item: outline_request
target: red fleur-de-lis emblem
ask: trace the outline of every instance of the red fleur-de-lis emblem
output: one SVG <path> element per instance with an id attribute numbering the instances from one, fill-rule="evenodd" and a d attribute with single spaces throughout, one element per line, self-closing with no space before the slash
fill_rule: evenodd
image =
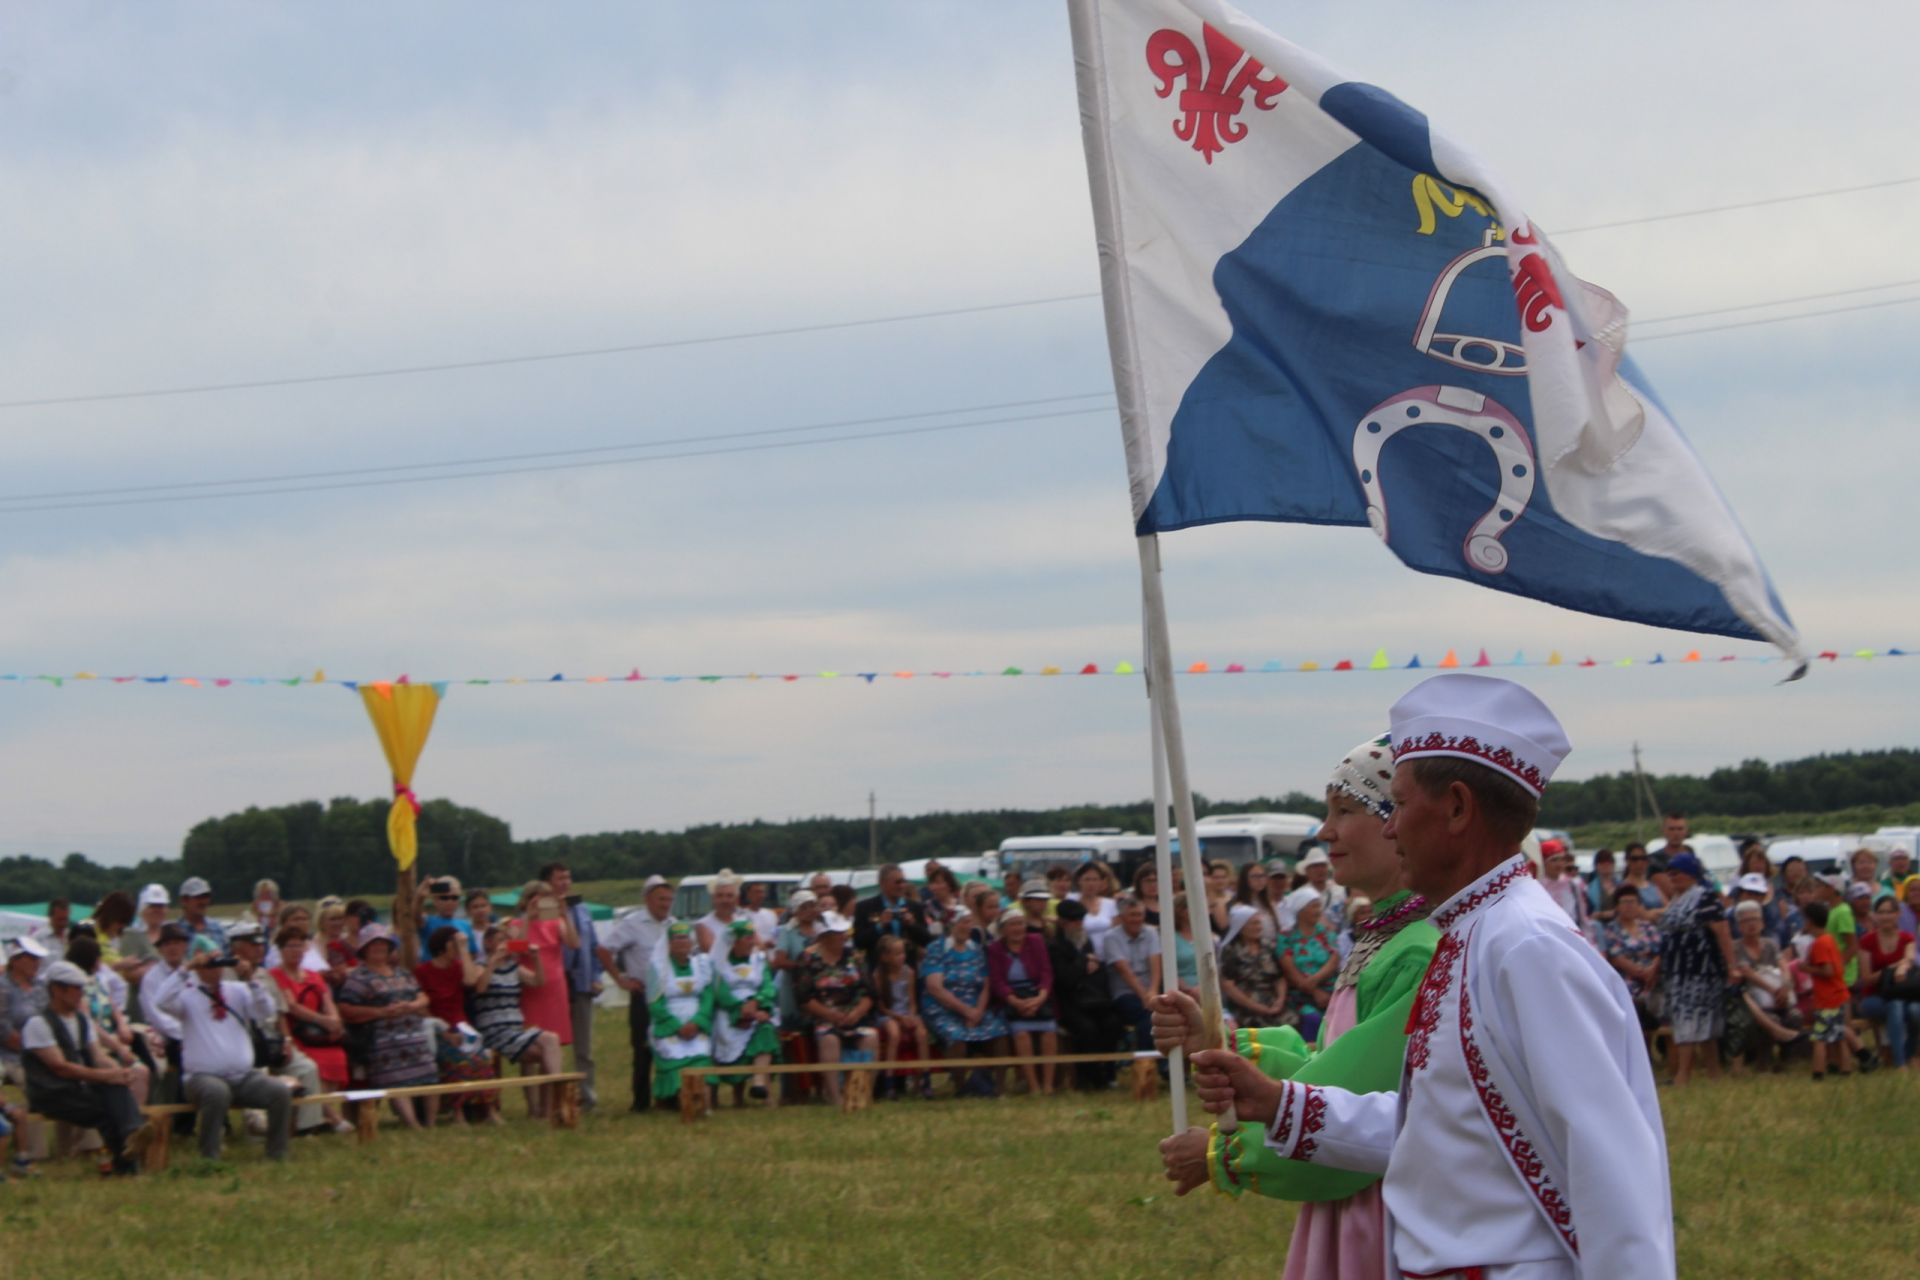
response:
<path id="1" fill-rule="evenodd" d="M 1177 82 L 1184 83 L 1177 104 L 1184 115 L 1173 123 L 1173 133 L 1201 153 L 1208 164 L 1228 144 L 1246 138 L 1249 126 L 1237 118 L 1250 89 L 1255 108 L 1269 111 L 1288 85 L 1211 25 L 1203 25 L 1204 58 L 1188 35 L 1175 29 L 1162 29 L 1150 36 L 1146 49 L 1147 65 L 1160 84 L 1155 93 L 1162 98 L 1170 97 Z"/>

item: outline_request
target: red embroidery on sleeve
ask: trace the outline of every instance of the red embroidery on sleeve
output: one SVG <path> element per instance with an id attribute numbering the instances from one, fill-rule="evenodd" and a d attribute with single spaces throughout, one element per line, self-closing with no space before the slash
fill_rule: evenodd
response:
<path id="1" fill-rule="evenodd" d="M 1317 1143 L 1314 1136 L 1324 1127 L 1327 1108 L 1326 1100 L 1321 1091 L 1311 1086 L 1304 1086 L 1305 1100 L 1302 1110 L 1301 1131 L 1300 1140 L 1290 1158 L 1306 1161 L 1311 1160 L 1317 1150 Z"/>

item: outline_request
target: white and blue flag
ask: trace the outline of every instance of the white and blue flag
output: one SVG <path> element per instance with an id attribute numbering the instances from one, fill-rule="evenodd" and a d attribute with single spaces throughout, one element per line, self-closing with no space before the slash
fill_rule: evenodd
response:
<path id="1" fill-rule="evenodd" d="M 1406 565 L 1606 617 L 1770 642 L 1797 658 L 1799 638 L 1752 545 L 1704 467 L 1625 352 L 1628 313 L 1612 295 L 1573 276 L 1514 195 L 1466 151 L 1385 90 L 1344 76 L 1216 0 L 1072 0 L 1080 98 L 1137 530 L 1141 535 L 1237 519 L 1370 526 Z"/>

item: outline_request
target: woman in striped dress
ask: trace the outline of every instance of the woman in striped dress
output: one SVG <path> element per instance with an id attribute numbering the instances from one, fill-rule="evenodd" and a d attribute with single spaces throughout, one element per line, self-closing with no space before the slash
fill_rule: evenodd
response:
<path id="1" fill-rule="evenodd" d="M 508 928 L 493 926 L 487 930 L 482 941 L 488 957 L 474 977 L 474 1024 L 486 1049 L 522 1066 L 522 1074 L 557 1074 L 561 1069 L 561 1047 L 554 1032 L 525 1025 L 522 998 L 523 988 L 538 988 L 545 980 L 538 944 L 528 944 L 516 951 L 514 943 L 526 943 Z M 530 1116 L 537 1118 L 547 1115 L 547 1107 L 557 1095 L 557 1086 L 552 1085 L 526 1090 Z"/>

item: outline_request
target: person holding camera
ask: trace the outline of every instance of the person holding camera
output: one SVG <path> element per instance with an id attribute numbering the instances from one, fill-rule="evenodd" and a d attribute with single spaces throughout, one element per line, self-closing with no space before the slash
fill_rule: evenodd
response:
<path id="1" fill-rule="evenodd" d="M 285 1001 L 266 964 L 267 940 L 260 925 L 248 919 L 229 928 L 229 943 L 235 959 L 234 977 L 247 986 L 255 1008 L 263 1003 L 274 1010 L 273 1018 L 252 1023 L 256 1065 L 293 1082 L 299 1093 L 314 1097 L 322 1092 L 322 1078 L 317 1064 L 287 1032 L 285 1021 Z M 318 1105 L 304 1104 L 295 1108 L 294 1129 L 301 1134 L 324 1131 L 328 1119 Z M 249 1112 L 250 1123 L 257 1117 L 257 1112 Z"/>
<path id="2" fill-rule="evenodd" d="M 161 978 L 151 1003 L 177 1020 L 181 1029 L 181 1056 L 185 1099 L 197 1107 L 199 1150 L 204 1159 L 218 1159 L 222 1152 L 226 1112 L 233 1106 L 262 1109 L 267 1113 L 266 1154 L 270 1160 L 286 1159 L 293 1098 L 288 1084 L 256 1066 L 256 1050 L 251 1029 L 254 1024 L 275 1025 L 278 1011 L 272 1001 L 229 973 L 239 962 L 231 952 L 223 950 L 192 955 L 184 965 Z"/>
<path id="3" fill-rule="evenodd" d="M 579 946 L 578 933 L 553 885 L 545 880 L 533 880 L 524 885 L 519 896 L 516 918 L 508 922 L 508 929 L 537 949 L 542 981 L 536 985 L 524 985 L 521 994 L 523 1015 L 527 1025 L 554 1033 L 562 1047 L 573 1044 L 573 1026 L 565 965 L 565 950 Z"/>

